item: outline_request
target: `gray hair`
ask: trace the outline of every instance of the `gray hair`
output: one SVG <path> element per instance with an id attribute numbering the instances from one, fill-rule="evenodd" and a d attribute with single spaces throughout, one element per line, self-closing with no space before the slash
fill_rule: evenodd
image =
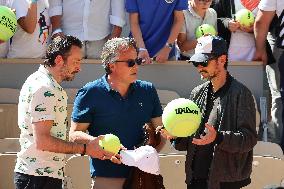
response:
<path id="1" fill-rule="evenodd" d="M 136 43 L 133 38 L 128 38 L 130 37 L 124 38 L 125 37 L 120 38 L 113 38 L 107 41 L 104 46 L 102 52 L 101 57 L 104 69 L 107 65 L 115 62 L 118 58 L 120 54 L 121 53 L 126 51 L 131 47 L 137 50 Z"/>

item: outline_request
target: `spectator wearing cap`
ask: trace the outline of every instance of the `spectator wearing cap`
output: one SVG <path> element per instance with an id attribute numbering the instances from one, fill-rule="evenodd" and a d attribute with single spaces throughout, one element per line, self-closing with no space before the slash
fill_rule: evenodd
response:
<path id="1" fill-rule="evenodd" d="M 206 82 L 194 88 L 191 93 L 190 99 L 198 105 L 202 114 L 202 118 L 200 126 L 194 136 L 184 137 L 178 137 L 170 136 L 166 130 L 161 130 L 163 136 L 171 138 L 174 145 L 177 150 L 187 150 L 186 165 L 186 182 L 189 189 L 239 189 L 251 183 L 250 176 L 252 170 L 253 148 L 257 142 L 256 123 L 255 116 L 256 112 L 252 94 L 248 88 L 231 76 L 227 69 L 227 54 L 226 43 L 221 37 L 207 36 L 198 39 L 194 54 L 189 61 L 196 67 L 202 78 Z"/>
<path id="2" fill-rule="evenodd" d="M 239 22 L 235 20 L 235 15 L 239 10 L 243 9 L 247 9 L 251 11 L 255 16 L 258 10 L 257 6 L 260 0 L 216 0 L 213 8 L 216 10 L 218 19 L 217 23 L 219 35 L 220 36 L 225 39 L 228 45 L 228 57 L 229 61 L 252 61 L 254 56 L 255 50 L 255 41 L 253 33 L 253 24 L 249 26 L 242 26 Z"/>
<path id="3" fill-rule="evenodd" d="M 137 58 L 137 49 L 134 40 L 129 38 L 114 38 L 107 41 L 103 49 L 101 58 L 106 74 L 100 78 L 87 84 L 78 91 L 74 104 L 70 134 L 70 139 L 74 141 L 87 141 L 94 136 L 110 133 L 116 135 L 127 149 L 132 150 L 144 141 L 144 136 L 143 127 L 145 123 L 151 123 L 150 125 L 156 127 L 162 124 L 161 120 L 162 110 L 160 102 L 155 88 L 152 83 L 144 81 L 137 80 L 138 70 L 138 66 L 142 60 Z M 95 159 L 91 159 L 91 176 L 93 179 L 93 189 L 122 189 L 122 185 L 129 174 L 130 167 L 120 164 L 115 164 L 109 161 L 103 161 Z M 89 134 L 83 133 L 88 130 Z"/>
<path id="4" fill-rule="evenodd" d="M 45 54 L 47 46 L 50 41 L 50 21 L 48 11 L 48 0 L 13 0 L 11 8 L 15 10 L 18 24 L 18 28 L 11 41 L 8 54 L 7 53 L 7 58 L 43 58 Z"/>
<path id="5" fill-rule="evenodd" d="M 122 29 L 126 22 L 125 19 L 125 15 L 124 0 L 55 0 L 49 0 L 50 8 L 50 14 L 52 26 L 53 31 L 52 36 L 61 35 L 71 35 L 75 36 L 80 39 L 83 43 L 84 58 L 92 58 L 99 59 L 101 54 L 102 49 L 104 44 L 108 39 L 116 37 L 120 37 Z"/>
<path id="6" fill-rule="evenodd" d="M 179 48 L 180 52 L 180 60 L 189 60 L 190 58 L 194 53 L 194 47 L 195 49 L 197 43 L 197 39 L 195 33 L 196 29 L 201 25 L 204 24 L 208 24 L 214 27 L 217 32 L 217 15 L 214 9 L 210 8 L 209 8 L 212 2 L 212 0 L 190 0 L 189 3 L 188 10 L 184 10 L 183 13 L 184 13 L 185 21 L 177 39 L 177 44 Z"/>
<path id="7" fill-rule="evenodd" d="M 138 57 L 143 58 L 146 64 L 151 62 L 150 58 L 154 58 L 158 62 L 164 62 L 170 59 L 175 59 L 175 41 L 181 28 L 184 21 L 183 10 L 186 10 L 188 6 L 188 0 L 150 0 L 152 1 L 144 0 L 126 0 L 125 7 L 126 5 L 126 10 L 129 14 L 131 34 L 134 38 L 136 40 L 139 51 Z"/>

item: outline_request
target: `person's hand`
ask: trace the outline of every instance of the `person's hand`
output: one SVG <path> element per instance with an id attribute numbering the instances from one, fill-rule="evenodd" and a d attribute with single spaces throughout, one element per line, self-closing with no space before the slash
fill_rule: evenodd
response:
<path id="1" fill-rule="evenodd" d="M 138 57 L 138 58 L 142 58 L 144 60 L 143 64 L 151 64 L 152 62 L 152 61 L 147 50 L 148 49 L 142 49 L 144 50 L 139 50 Z"/>
<path id="2" fill-rule="evenodd" d="M 59 32 L 57 33 L 52 35 L 51 38 L 53 39 L 57 37 L 58 36 L 62 36 L 63 38 L 64 34 L 63 32 Z"/>
<path id="3" fill-rule="evenodd" d="M 211 143 L 216 139 L 217 133 L 214 127 L 206 123 L 205 124 L 206 129 L 207 127 L 207 131 L 205 135 L 201 135 L 200 138 L 201 139 L 193 138 L 192 143 L 198 145 L 206 145 Z"/>
<path id="4" fill-rule="evenodd" d="M 245 32 L 248 33 L 253 33 L 254 27 L 253 23 L 252 25 L 248 26 L 249 27 L 241 25 L 240 26 L 240 30 Z"/>
<path id="5" fill-rule="evenodd" d="M 156 132 L 160 132 L 161 136 L 166 139 L 169 140 L 177 138 L 176 137 L 172 135 L 165 129 L 164 130 L 164 126 L 159 126 L 156 128 Z"/>
<path id="6" fill-rule="evenodd" d="M 122 162 L 121 163 L 121 158 L 120 154 L 117 154 L 113 155 L 110 159 L 111 162 L 117 164 L 121 164 Z"/>
<path id="7" fill-rule="evenodd" d="M 165 46 L 165 47 L 162 48 L 158 53 L 155 59 L 158 63 L 163 63 L 167 61 L 169 56 L 169 54 L 171 50 L 171 48 L 169 48 Z"/>
<path id="8" fill-rule="evenodd" d="M 93 158 L 96 158 L 102 160 L 110 159 L 116 154 L 103 150 L 99 144 L 99 141 L 103 139 L 104 137 L 104 135 L 100 135 L 93 140 L 88 143 L 86 147 L 86 154 Z"/>
<path id="9" fill-rule="evenodd" d="M 234 20 L 230 20 L 228 26 L 228 28 L 231 32 L 235 32 L 238 28 L 239 30 L 240 25 L 239 22 L 238 22 Z"/>
<path id="10" fill-rule="evenodd" d="M 262 61 L 264 66 L 267 64 L 267 54 L 265 50 L 264 51 L 260 51 L 256 50 L 254 56 L 253 60 L 256 61 Z"/>

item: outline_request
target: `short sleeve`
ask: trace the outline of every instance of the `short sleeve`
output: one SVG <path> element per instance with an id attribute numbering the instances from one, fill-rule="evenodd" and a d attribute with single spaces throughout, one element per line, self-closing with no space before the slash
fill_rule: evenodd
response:
<path id="1" fill-rule="evenodd" d="M 93 100 L 91 95 L 87 88 L 83 88 L 78 91 L 78 92 L 75 99 L 74 104 L 72 115 L 72 120 L 73 122 L 82 123 L 91 123 L 92 121 L 92 115 L 93 109 L 90 104 L 92 103 L 89 103 Z"/>
<path id="2" fill-rule="evenodd" d="M 129 13 L 134 13 L 138 12 L 138 9 L 137 0 L 126 0 L 125 5 L 126 11 Z"/>
<path id="3" fill-rule="evenodd" d="M 261 0 L 258 6 L 259 9 L 265 11 L 274 11 L 278 8 L 277 7 L 276 8 L 277 4 L 276 0 Z"/>
<path id="4" fill-rule="evenodd" d="M 50 120 L 55 120 L 56 114 L 55 116 L 56 112 L 57 99 L 54 91 L 51 89 L 47 87 L 42 87 L 33 93 L 30 104 L 30 109 L 32 122 L 36 122 Z"/>
<path id="5" fill-rule="evenodd" d="M 10 8 L 15 9 L 16 13 L 17 20 L 18 19 L 22 17 L 25 17 L 27 14 L 29 6 L 29 4 L 27 0 L 15 0 L 14 2 L 13 0 L 12 7 Z"/>
<path id="6" fill-rule="evenodd" d="M 188 9 L 188 0 L 176 0 L 178 1 L 175 7 L 175 10 L 179 11 Z"/>

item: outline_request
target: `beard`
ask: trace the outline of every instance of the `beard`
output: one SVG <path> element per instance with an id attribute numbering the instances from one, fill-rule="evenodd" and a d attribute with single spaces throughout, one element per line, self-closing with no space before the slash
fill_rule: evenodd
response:
<path id="1" fill-rule="evenodd" d="M 78 73 L 78 71 L 69 72 L 71 71 L 67 68 L 63 68 L 61 71 L 62 77 L 63 79 L 61 80 L 66 81 L 73 81 L 75 77 L 76 73 Z"/>
<path id="2" fill-rule="evenodd" d="M 208 81 L 212 81 L 217 75 L 217 73 L 214 73 L 210 75 L 207 71 L 201 71 L 200 74 L 200 79 L 205 82 Z M 201 73 L 203 73 L 207 74 L 205 75 Z"/>

